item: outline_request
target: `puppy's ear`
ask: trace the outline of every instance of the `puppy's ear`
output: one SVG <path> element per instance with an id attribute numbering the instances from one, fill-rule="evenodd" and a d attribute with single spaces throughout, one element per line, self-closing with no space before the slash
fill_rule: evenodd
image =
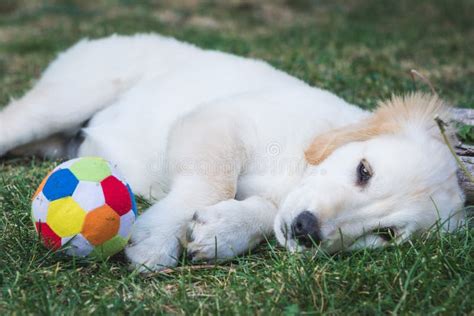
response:
<path id="1" fill-rule="evenodd" d="M 403 128 L 412 129 L 417 126 L 420 127 L 430 135 L 440 138 L 439 132 L 436 128 L 434 118 L 436 115 L 442 117 L 449 117 L 447 107 L 441 99 L 436 96 L 419 93 L 414 93 L 399 97 L 395 96 L 385 102 L 379 103 L 379 106 L 370 117 L 358 123 L 329 131 L 316 137 L 305 152 L 306 160 L 311 164 L 315 165 L 320 163 L 339 147 L 348 143 L 356 141 L 365 141 L 375 136 L 383 134 L 391 134 L 395 133 Z"/>
<path id="2" fill-rule="evenodd" d="M 365 141 L 375 136 L 382 134 L 390 133 L 394 130 L 394 126 L 388 122 L 379 118 L 379 116 L 373 115 L 373 116 L 358 123 L 329 131 L 316 137 L 305 152 L 305 157 L 308 162 L 313 165 L 317 165 L 327 158 L 334 151 L 341 146 L 356 141 Z"/>

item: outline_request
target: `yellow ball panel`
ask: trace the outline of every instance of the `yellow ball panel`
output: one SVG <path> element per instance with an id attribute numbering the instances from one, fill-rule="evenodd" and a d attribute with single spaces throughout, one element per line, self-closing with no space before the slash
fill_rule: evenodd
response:
<path id="1" fill-rule="evenodd" d="M 86 212 L 81 208 L 79 204 L 74 201 L 71 197 L 67 197 L 51 202 L 48 210 L 47 219 L 47 223 L 54 232 L 61 237 L 66 237 L 75 235 L 81 232 L 86 214 Z"/>

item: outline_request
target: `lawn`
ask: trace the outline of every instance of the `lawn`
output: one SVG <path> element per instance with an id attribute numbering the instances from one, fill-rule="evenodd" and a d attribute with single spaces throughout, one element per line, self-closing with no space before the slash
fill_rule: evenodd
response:
<path id="1" fill-rule="evenodd" d="M 5 105 L 11 97 L 18 97 L 30 86 L 57 53 L 83 37 L 96 38 L 115 33 L 159 32 L 206 47 L 262 59 L 310 83 L 330 90 L 361 107 L 372 108 L 379 99 L 398 93 L 427 88 L 420 84 L 414 85 L 407 73 L 413 67 L 430 78 L 441 96 L 457 106 L 474 108 L 474 19 L 474 2 L 469 0 L 395 1 L 344 0 L 208 1 L 186 0 L 1 0 L 0 5 L 0 106 Z M 216 266 L 190 266 L 184 261 L 178 269 L 145 277 L 128 270 L 122 254 L 103 262 L 75 259 L 48 252 L 38 243 L 29 214 L 30 197 L 43 177 L 56 163 L 32 158 L 0 160 L 0 314 L 143 314 L 148 313 L 231 314 L 387 314 L 470 314 L 474 313 L 474 230 L 472 226 L 448 236 L 433 231 L 410 244 L 383 249 L 330 256 L 309 254 L 291 255 L 270 240 L 251 253 L 228 263 Z M 140 209 L 145 209 L 148 202 L 141 200 Z"/>

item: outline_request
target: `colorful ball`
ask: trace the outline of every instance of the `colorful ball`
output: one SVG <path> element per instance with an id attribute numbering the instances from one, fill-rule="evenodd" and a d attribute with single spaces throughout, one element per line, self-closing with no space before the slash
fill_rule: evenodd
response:
<path id="1" fill-rule="evenodd" d="M 33 197 L 32 206 L 32 218 L 37 232 L 45 246 L 54 250 L 64 247 L 66 254 L 80 256 L 92 256 L 100 258 L 105 258 L 114 254 L 123 249 L 129 240 L 132 228 L 136 218 L 137 212 L 134 196 L 130 187 L 114 166 L 104 159 L 96 157 L 83 157 L 64 162 L 54 169 L 41 183 Z"/>

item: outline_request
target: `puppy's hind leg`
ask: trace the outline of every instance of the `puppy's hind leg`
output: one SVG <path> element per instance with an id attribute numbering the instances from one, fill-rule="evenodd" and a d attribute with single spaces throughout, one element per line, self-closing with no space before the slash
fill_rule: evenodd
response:
<path id="1" fill-rule="evenodd" d="M 11 101 L 6 107 L 0 110 L 0 156 L 19 146 L 31 143 L 60 133 L 64 134 L 79 130 L 82 124 L 103 108 L 113 104 L 115 100 L 135 82 L 137 76 L 134 70 L 129 70 L 116 59 L 105 58 L 103 50 L 108 47 L 100 41 L 93 42 L 81 41 L 58 57 L 46 70 L 35 86 L 20 99 Z M 126 60 L 122 63 L 127 64 Z"/>
<path id="2" fill-rule="evenodd" d="M 98 87 L 94 96 L 88 94 L 87 89 L 82 89 L 80 84 L 73 88 L 62 82 L 53 83 L 40 81 L 34 88 L 23 97 L 18 100 L 14 100 L 8 105 L 4 109 L 0 110 L 0 156 L 17 147 L 23 145 L 46 138 L 54 134 L 63 133 L 70 133 L 74 131 L 78 131 L 83 123 L 92 117 L 92 115 L 112 101 L 114 96 L 113 91 L 102 91 L 107 89 L 107 83 L 102 88 Z M 79 93 L 71 90 L 79 90 Z"/>

